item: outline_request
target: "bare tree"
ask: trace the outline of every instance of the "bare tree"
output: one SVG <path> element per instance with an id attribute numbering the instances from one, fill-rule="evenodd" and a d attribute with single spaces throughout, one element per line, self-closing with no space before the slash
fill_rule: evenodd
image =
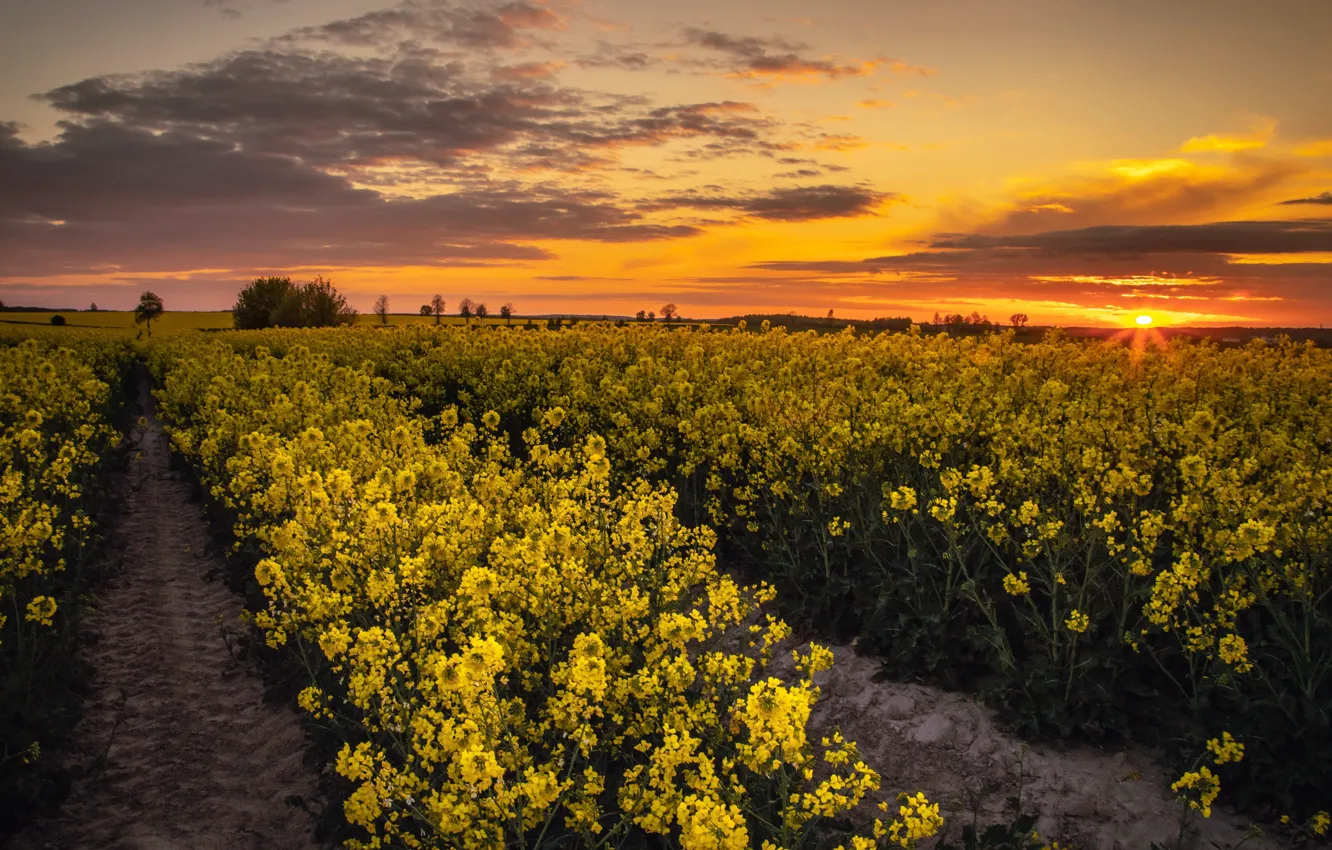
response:
<path id="1" fill-rule="evenodd" d="M 474 304 L 470 298 L 464 298 L 459 304 L 459 316 L 465 319 L 465 323 L 468 323 L 473 314 Z"/>
<path id="2" fill-rule="evenodd" d="M 648 321 L 654 321 L 656 317 L 655 311 L 648 311 L 647 316 Z"/>
<path id="3" fill-rule="evenodd" d="M 374 304 L 373 312 L 380 317 L 381 323 L 386 325 L 388 323 L 389 301 L 387 295 L 379 295 Z"/>
<path id="4" fill-rule="evenodd" d="M 506 321 L 506 325 L 511 324 L 511 320 L 513 313 L 513 304 L 511 303 L 505 303 L 500 309 L 500 316 Z"/>
<path id="5" fill-rule="evenodd" d="M 1024 313 L 1015 313 L 1010 316 L 1010 324 L 1016 329 L 1024 328 L 1028 322 L 1028 316 Z"/>
<path id="6" fill-rule="evenodd" d="M 435 294 L 431 301 L 430 306 L 435 316 L 437 325 L 439 325 L 441 320 L 441 316 L 446 312 L 446 303 L 444 298 L 440 294 Z"/>
<path id="7" fill-rule="evenodd" d="M 475 308 L 475 314 L 478 319 L 481 320 L 485 319 L 488 315 L 488 311 L 486 305 L 483 303 L 478 303 Z"/>
<path id="8" fill-rule="evenodd" d="M 673 303 L 666 303 L 661 309 L 661 314 L 664 320 L 667 322 L 673 321 L 678 315 L 678 307 Z"/>

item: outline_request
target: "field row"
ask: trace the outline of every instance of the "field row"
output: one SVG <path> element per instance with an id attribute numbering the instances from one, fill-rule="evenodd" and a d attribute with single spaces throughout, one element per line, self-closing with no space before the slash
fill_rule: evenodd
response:
<path id="1" fill-rule="evenodd" d="M 1143 351 L 1059 339 L 1021 346 L 1005 335 L 975 338 L 679 331 L 592 326 L 559 334 L 404 329 L 339 335 L 284 331 L 229 337 L 236 350 L 280 353 L 302 345 L 334 362 L 367 367 L 390 382 L 396 398 L 417 400 L 426 437 L 437 442 L 451 418 L 508 435 L 508 447 L 525 457 L 531 433 L 549 447 L 575 450 L 600 438 L 615 491 L 641 478 L 678 492 L 677 516 L 717 530 L 719 557 L 776 586 L 787 614 L 883 656 L 890 672 L 979 690 L 1030 732 L 1159 743 L 1184 763 L 1225 730 L 1249 742 L 1249 758 L 1226 769 L 1231 800 L 1266 812 L 1315 811 L 1332 781 L 1332 726 L 1323 708 L 1332 697 L 1329 459 L 1332 454 L 1332 354 L 1302 344 L 1223 349 L 1181 341 Z"/>

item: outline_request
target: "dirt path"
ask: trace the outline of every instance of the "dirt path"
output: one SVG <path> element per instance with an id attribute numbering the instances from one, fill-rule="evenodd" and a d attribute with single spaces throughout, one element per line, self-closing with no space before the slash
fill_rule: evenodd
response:
<path id="1" fill-rule="evenodd" d="M 306 746 L 296 713 L 287 707 L 265 703 L 263 683 L 252 669 L 234 660 L 223 630 L 236 634 L 241 602 L 223 584 L 224 557 L 205 549 L 209 533 L 187 482 L 169 468 L 168 439 L 153 414 L 146 380 L 139 393 L 149 424 L 136 430 L 143 456 L 131 464 L 122 512 L 114 536 L 125 566 L 102 590 L 85 626 L 96 640 L 85 652 L 96 672 L 85 712 L 66 760 L 76 772 L 84 770 L 59 814 L 18 836 L 17 850 L 107 848 L 134 850 L 239 850 L 243 848 L 314 849 L 313 818 L 302 806 L 315 798 L 317 774 L 302 764 Z"/>

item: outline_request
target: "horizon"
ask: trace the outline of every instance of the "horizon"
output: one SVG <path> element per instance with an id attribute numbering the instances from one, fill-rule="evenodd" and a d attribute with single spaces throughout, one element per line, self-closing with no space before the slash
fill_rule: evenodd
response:
<path id="1" fill-rule="evenodd" d="M 629 315 L 674 301 L 691 320 L 788 313 L 845 320 L 981 312 L 1000 324 L 1019 311 L 1035 326 L 1123 327 L 1148 314 L 1156 327 L 1313 328 L 1332 321 L 1332 115 L 1323 102 L 1332 85 L 1332 20 L 1324 0 L 1096 3 L 1091 0 L 940 0 L 930 3 L 829 0 L 812 16 L 795 0 L 726 4 L 519 0 L 476 2 L 345 0 L 53 0 L 0 12 L 0 272 L 0 301 L 37 307 L 95 302 L 108 311 L 131 309 L 144 289 L 162 294 L 168 311 L 225 311 L 254 277 L 329 278 L 363 314 L 382 293 L 402 316 L 434 294 L 514 306 L 524 315 Z"/>

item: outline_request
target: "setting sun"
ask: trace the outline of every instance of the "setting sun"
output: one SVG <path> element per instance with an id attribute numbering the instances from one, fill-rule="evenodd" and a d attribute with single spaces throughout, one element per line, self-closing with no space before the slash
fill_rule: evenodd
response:
<path id="1" fill-rule="evenodd" d="M 1146 314 L 1136 316 L 1136 323 L 1141 326 L 1147 326 L 1152 324 L 1153 320 L 1151 316 Z"/>

